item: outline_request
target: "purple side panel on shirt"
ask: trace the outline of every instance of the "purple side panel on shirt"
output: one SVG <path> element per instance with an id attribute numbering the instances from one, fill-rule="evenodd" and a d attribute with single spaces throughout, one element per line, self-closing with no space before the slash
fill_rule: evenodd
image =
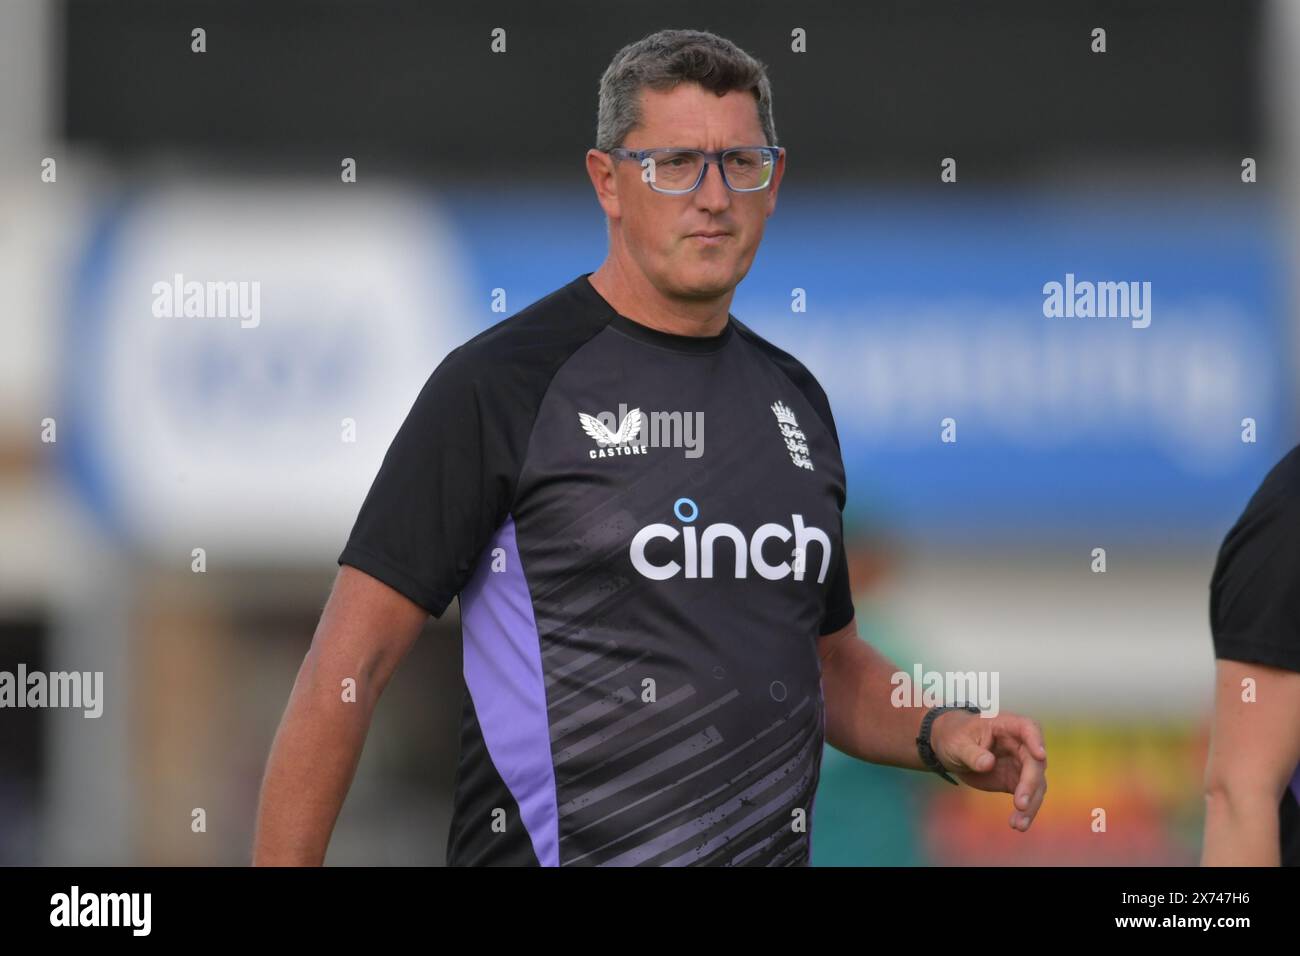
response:
<path id="1" fill-rule="evenodd" d="M 1292 778 L 1290 784 L 1290 788 L 1298 803 L 1300 803 L 1300 766 L 1297 766 L 1296 773 Z"/>
<path id="2" fill-rule="evenodd" d="M 541 866 L 559 866 L 557 799 L 540 647 L 531 598 L 519 555 L 513 518 L 509 516 L 490 541 L 470 581 L 460 596 L 464 642 L 464 673 L 474 704 L 483 738 L 496 768 L 518 804 L 524 824 Z M 503 549 L 504 570 L 492 571 L 494 550 Z"/>

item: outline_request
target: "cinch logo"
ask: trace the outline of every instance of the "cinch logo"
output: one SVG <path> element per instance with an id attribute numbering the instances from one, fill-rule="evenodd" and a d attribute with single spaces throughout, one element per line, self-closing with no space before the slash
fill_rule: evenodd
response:
<path id="1" fill-rule="evenodd" d="M 821 546 L 821 562 L 817 582 L 823 582 L 828 571 L 831 554 L 831 543 L 827 534 L 818 528 L 805 526 L 801 514 L 791 514 L 793 530 L 777 523 L 766 523 L 759 526 L 748 539 L 739 527 L 728 523 L 712 523 L 698 533 L 693 523 L 699 515 L 699 507 L 690 498 L 679 498 L 674 505 L 674 515 L 686 526 L 680 529 L 664 523 L 653 523 L 639 530 L 632 538 L 629 555 L 634 568 L 645 577 L 655 580 L 666 580 L 684 571 L 685 578 L 714 578 L 714 546 L 720 537 L 730 540 L 734 578 L 746 578 L 750 564 L 766 580 L 779 580 L 792 575 L 798 581 L 804 580 L 809 544 L 815 542 Z M 652 564 L 644 553 L 650 541 L 660 539 L 675 543 L 680 537 L 683 543 L 679 553 L 683 561 L 671 560 L 663 564 Z M 794 538 L 793 563 L 786 561 L 774 565 L 767 562 L 763 555 L 763 544 L 774 538 L 786 543 Z"/>

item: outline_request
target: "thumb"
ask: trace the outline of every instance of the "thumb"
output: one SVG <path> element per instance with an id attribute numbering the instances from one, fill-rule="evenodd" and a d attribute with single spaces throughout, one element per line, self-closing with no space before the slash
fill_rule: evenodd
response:
<path id="1" fill-rule="evenodd" d="M 952 741 L 949 750 L 949 756 L 960 764 L 956 769 L 968 769 L 975 772 L 986 772 L 992 769 L 997 761 L 995 755 L 976 740 L 970 737 L 960 737 Z"/>

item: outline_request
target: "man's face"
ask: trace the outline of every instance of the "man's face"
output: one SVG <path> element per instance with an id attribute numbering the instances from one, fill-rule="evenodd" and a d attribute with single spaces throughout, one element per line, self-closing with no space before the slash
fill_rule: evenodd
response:
<path id="1" fill-rule="evenodd" d="M 658 194 L 643 179 L 642 165 L 629 159 L 614 164 L 612 189 L 597 189 L 611 223 L 618 222 L 627 251 L 651 282 L 665 293 L 690 298 L 713 298 L 731 291 L 747 274 L 762 237 L 766 218 L 774 211 L 777 191 L 785 164 L 782 156 L 767 190 L 739 194 L 726 188 L 716 164 L 709 164 L 702 184 L 693 192 L 681 195 Z M 694 83 L 684 83 L 667 92 L 641 91 L 642 121 L 621 144 L 630 149 L 676 147 L 718 150 L 734 146 L 766 145 L 752 92 L 733 91 L 719 97 Z M 703 238 L 698 233 L 723 233 L 715 238 Z"/>

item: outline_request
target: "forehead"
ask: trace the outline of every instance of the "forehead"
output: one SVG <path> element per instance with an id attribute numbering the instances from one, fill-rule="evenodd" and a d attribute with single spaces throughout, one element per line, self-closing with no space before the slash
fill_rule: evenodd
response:
<path id="1" fill-rule="evenodd" d="M 682 83 L 670 90 L 664 91 L 642 89 L 640 93 L 641 121 L 626 139 L 630 146 L 659 145 L 694 146 L 698 148 L 716 148 L 727 145 L 760 144 L 765 141 L 758 117 L 756 96 L 750 91 L 729 91 L 721 96 L 693 83 Z"/>

